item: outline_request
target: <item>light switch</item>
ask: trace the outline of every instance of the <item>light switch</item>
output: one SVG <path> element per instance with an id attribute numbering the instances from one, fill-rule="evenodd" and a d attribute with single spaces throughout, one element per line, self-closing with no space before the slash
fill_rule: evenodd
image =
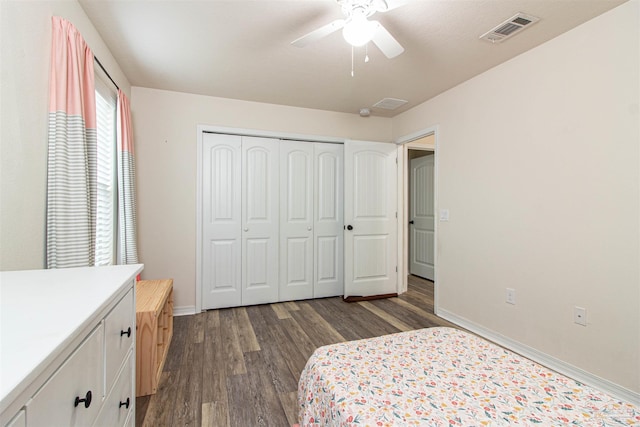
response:
<path id="1" fill-rule="evenodd" d="M 440 209 L 440 221 L 449 221 L 449 210 L 447 209 Z"/>

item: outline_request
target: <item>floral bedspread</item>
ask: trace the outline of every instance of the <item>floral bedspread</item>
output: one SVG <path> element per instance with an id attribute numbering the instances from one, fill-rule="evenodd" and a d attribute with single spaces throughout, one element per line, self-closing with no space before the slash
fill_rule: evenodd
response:
<path id="1" fill-rule="evenodd" d="M 343 426 L 357 425 L 378 426 L 499 426 L 516 425 L 565 426 L 640 426 L 640 408 L 630 403 L 625 403 L 473 335 L 451 328 L 430 328 L 319 347 L 308 361 L 300 379 L 298 388 L 299 418 L 301 426 L 318 425 Z"/>

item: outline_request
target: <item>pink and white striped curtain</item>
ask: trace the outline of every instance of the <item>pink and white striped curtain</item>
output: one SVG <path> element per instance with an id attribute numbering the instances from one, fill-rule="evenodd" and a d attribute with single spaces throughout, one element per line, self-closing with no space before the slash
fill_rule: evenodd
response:
<path id="1" fill-rule="evenodd" d="M 95 88 L 94 79 L 94 55 L 76 28 L 69 22 L 59 17 L 52 17 L 52 49 L 50 83 L 47 192 L 47 268 L 56 268 L 94 265 L 95 247 L 96 183 L 92 178 L 96 173 L 97 148 Z"/>
<path id="2" fill-rule="evenodd" d="M 132 125 L 129 100 L 122 91 L 118 89 L 118 139 L 117 161 L 118 201 L 118 220 L 119 228 L 118 239 L 119 243 L 118 254 L 118 264 L 132 264 L 138 262 L 136 236 L 136 209 L 135 186 L 135 166 Z"/>

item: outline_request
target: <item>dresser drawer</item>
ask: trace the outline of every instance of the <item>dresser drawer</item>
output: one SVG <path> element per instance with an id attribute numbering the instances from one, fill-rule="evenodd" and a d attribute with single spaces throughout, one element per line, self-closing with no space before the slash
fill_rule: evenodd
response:
<path id="1" fill-rule="evenodd" d="M 134 353 L 130 352 L 123 367 L 116 380 L 115 385 L 106 400 L 95 424 L 96 427 L 120 427 L 124 426 L 133 411 L 135 404 L 135 394 L 133 378 L 134 374 Z"/>
<path id="2" fill-rule="evenodd" d="M 135 313 L 134 302 L 134 291 L 132 288 L 119 302 L 108 315 L 105 319 L 105 335 L 106 369 L 105 373 L 106 383 L 105 394 L 108 394 L 115 380 L 124 360 L 136 339 Z"/>
<path id="3" fill-rule="evenodd" d="M 101 323 L 72 354 L 35 395 L 27 405 L 27 426 L 84 426 L 91 425 L 97 415 L 103 401 L 103 349 L 104 333 L 103 324 Z"/>

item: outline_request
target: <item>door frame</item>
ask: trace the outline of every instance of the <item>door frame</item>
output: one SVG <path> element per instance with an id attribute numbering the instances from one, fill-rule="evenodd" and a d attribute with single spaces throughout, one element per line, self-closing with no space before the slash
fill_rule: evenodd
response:
<path id="1" fill-rule="evenodd" d="M 195 292 L 195 313 L 201 313 L 203 300 L 202 293 L 202 241 L 201 237 L 202 233 L 202 211 L 203 203 L 202 198 L 203 158 L 203 133 L 212 133 L 256 137 L 261 137 L 311 142 L 319 142 L 340 144 L 344 144 L 345 138 L 341 138 L 313 135 L 300 134 L 241 128 L 207 125 L 197 125 L 197 145 L 196 200 L 196 269 Z"/>
<path id="2" fill-rule="evenodd" d="M 409 149 L 432 151 L 434 155 L 434 214 L 435 218 L 434 227 L 434 314 L 438 314 L 438 255 L 438 230 L 439 226 L 438 215 L 438 173 L 439 169 L 438 144 L 438 126 L 433 126 L 399 138 L 395 142 L 398 146 L 399 153 L 398 160 L 398 215 L 401 226 L 399 230 L 399 240 L 398 259 L 402 261 L 399 267 L 398 293 L 406 292 L 408 288 L 407 278 L 409 273 L 409 228 L 408 224 L 409 218 L 409 164 L 408 153 Z M 416 141 L 429 135 L 433 135 L 434 144 L 424 144 Z"/>

